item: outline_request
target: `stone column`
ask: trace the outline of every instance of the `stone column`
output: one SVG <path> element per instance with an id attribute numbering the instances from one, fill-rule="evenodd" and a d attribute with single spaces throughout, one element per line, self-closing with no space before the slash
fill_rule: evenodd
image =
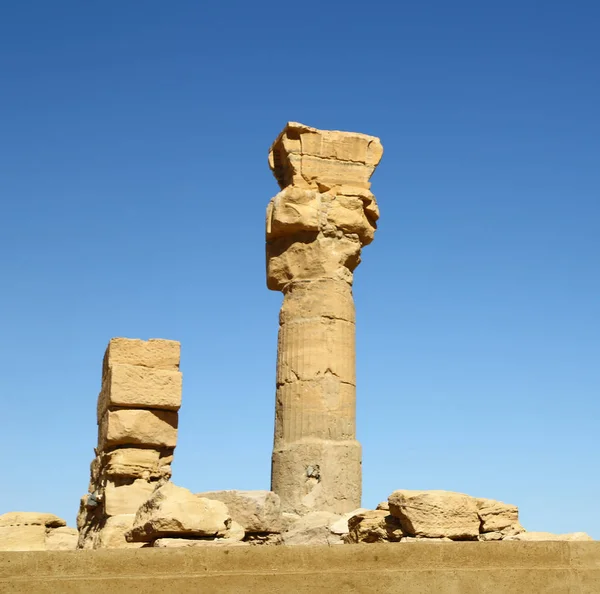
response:
<path id="1" fill-rule="evenodd" d="M 316 510 L 343 513 L 361 507 L 361 448 L 355 433 L 355 313 L 352 292 L 353 271 L 359 263 L 361 247 L 373 241 L 379 211 L 368 182 L 384 150 L 378 138 L 356 133 L 317 130 L 297 123 L 288 123 L 271 148 L 268 162 L 282 190 L 268 204 L 266 225 L 267 287 L 283 292 L 278 344 L 275 430 L 272 463 L 272 490 L 281 497 L 282 511 L 301 514 Z"/>
<path id="2" fill-rule="evenodd" d="M 130 545 L 125 542 L 124 533 L 132 526 L 134 515 L 142 503 L 146 501 L 157 486 L 170 478 L 173 455 L 177 439 L 178 412 L 181 402 L 182 377 L 179 370 L 180 344 L 176 341 L 153 339 L 147 341 L 115 337 L 109 343 L 103 361 L 102 385 L 97 404 L 98 443 L 91 466 L 91 477 L 87 495 L 82 498 L 77 523 L 79 531 L 79 548 L 115 548 L 141 545 L 137 543 Z"/>

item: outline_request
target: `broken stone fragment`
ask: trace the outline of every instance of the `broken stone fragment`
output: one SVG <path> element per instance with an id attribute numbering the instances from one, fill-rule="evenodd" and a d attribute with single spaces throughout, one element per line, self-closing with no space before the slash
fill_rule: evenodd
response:
<path id="1" fill-rule="evenodd" d="M 156 489 L 148 500 L 137 511 L 132 529 L 127 533 L 126 537 L 129 542 L 149 542 L 159 538 L 177 536 L 224 537 L 231 523 L 231 518 L 224 503 L 195 496 L 188 490 L 169 482 Z"/>
<path id="2" fill-rule="evenodd" d="M 96 536 L 93 548 L 98 549 L 138 548 L 144 543 L 131 543 L 127 542 L 125 535 L 133 526 L 135 514 L 123 514 L 108 517 L 101 526 Z"/>
<path id="3" fill-rule="evenodd" d="M 444 491 L 435 491 L 398 490 L 391 494 L 388 499 L 390 513 L 399 520 L 402 528 L 407 536 L 416 536 L 432 538 L 441 538 L 445 537 L 455 540 L 476 540 L 479 534 L 480 522 L 477 503 L 475 498 L 459 493 Z"/>
<path id="4" fill-rule="evenodd" d="M 476 502 L 478 507 L 478 512 L 481 522 L 480 531 L 483 533 L 500 531 L 518 523 L 518 509 L 516 506 L 489 499 L 476 498 Z"/>
<path id="5" fill-rule="evenodd" d="M 350 512 L 343 514 L 340 520 L 337 521 L 330 525 L 330 530 L 333 534 L 346 535 L 349 531 L 349 520 L 353 517 L 362 513 L 365 513 L 371 511 L 364 508 L 358 508 Z"/>
<path id="6" fill-rule="evenodd" d="M 11 526 L 16 526 L 33 525 L 44 526 L 48 528 L 57 528 L 66 526 L 66 521 L 56 515 L 48 513 L 30 512 L 8 512 L 0 516 L 0 527 Z"/>
<path id="7" fill-rule="evenodd" d="M 341 535 L 332 533 L 329 527 L 340 520 L 342 516 L 328 512 L 311 512 L 301 517 L 287 528 L 286 532 L 281 534 L 282 544 L 287 545 L 331 545 L 343 543 Z"/>
<path id="8" fill-rule="evenodd" d="M 150 368 L 178 371 L 180 359 L 180 343 L 172 340 L 156 339 L 150 339 L 146 341 L 138 339 L 123 338 L 119 337 L 110 340 L 106 350 L 103 362 L 103 378 L 111 366 L 117 364 L 135 365 Z"/>
<path id="9" fill-rule="evenodd" d="M 405 535 L 401 527 L 399 520 L 384 510 L 368 510 L 353 516 L 348 521 L 348 525 L 349 531 L 344 540 L 347 544 L 362 543 L 391 542 L 398 542 Z"/>
<path id="10" fill-rule="evenodd" d="M 594 539 L 586 533 L 580 532 L 561 534 L 555 534 L 547 532 L 523 532 L 513 536 L 506 537 L 504 541 L 591 541 Z"/>
<path id="11" fill-rule="evenodd" d="M 148 368 L 134 365 L 122 364 L 112 364 L 108 369 L 103 381 L 103 385 L 98 400 L 97 413 L 98 421 L 100 421 L 107 408 L 115 407 L 156 409 L 177 411 L 181 407 L 182 374 L 178 371 Z"/>
<path id="12" fill-rule="evenodd" d="M 145 445 L 157 448 L 175 448 L 177 439 L 178 416 L 176 412 L 164 411 L 154 411 L 138 409 L 122 409 L 106 412 L 102 419 L 99 430 L 99 446 L 101 450 L 111 447 L 122 445 Z"/>
<path id="13" fill-rule="evenodd" d="M 0 551 L 25 551 L 46 550 L 46 527 L 42 524 L 21 524 L 19 525 L 8 525 L 0 526 Z"/>
<path id="14" fill-rule="evenodd" d="M 255 491 L 226 490 L 222 491 L 209 491 L 195 494 L 200 497 L 224 502 L 233 521 L 239 523 L 246 533 L 277 533 L 281 531 L 282 525 L 280 499 L 275 493 L 268 491 Z"/>
<path id="15" fill-rule="evenodd" d="M 75 550 L 77 547 L 79 533 L 76 528 L 63 527 L 58 528 L 47 530 L 45 545 L 46 543 L 46 550 Z"/>

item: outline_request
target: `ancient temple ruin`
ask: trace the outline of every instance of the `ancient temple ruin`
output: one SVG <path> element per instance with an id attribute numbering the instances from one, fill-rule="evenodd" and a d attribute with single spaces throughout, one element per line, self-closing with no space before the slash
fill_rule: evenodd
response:
<path id="1" fill-rule="evenodd" d="M 345 513 L 361 506 L 361 447 L 356 438 L 355 400 L 356 396 L 355 361 L 355 312 L 352 292 L 353 272 L 359 263 L 361 248 L 373 240 L 379 212 L 369 181 L 384 152 L 379 139 L 365 134 L 320 130 L 292 122 L 287 124 L 270 149 L 269 164 L 281 190 L 268 204 L 266 222 L 267 287 L 283 292 L 284 298 L 280 314 L 277 363 L 275 431 L 272 461 L 272 490 L 280 495 L 283 511 L 301 514 L 316 510 Z"/>
<path id="2" fill-rule="evenodd" d="M 109 343 L 103 360 L 101 388 L 97 404 L 98 441 L 90 471 L 91 476 L 87 494 L 82 497 L 77 522 L 79 533 L 79 548 L 104 548 L 129 545 L 125 542 L 124 533 L 132 527 L 135 513 L 159 485 L 171 477 L 171 464 L 177 440 L 178 412 L 181 404 L 182 376 L 179 370 L 180 356 L 180 343 L 171 340 L 153 339 L 146 341 L 136 339 L 114 338 Z"/>

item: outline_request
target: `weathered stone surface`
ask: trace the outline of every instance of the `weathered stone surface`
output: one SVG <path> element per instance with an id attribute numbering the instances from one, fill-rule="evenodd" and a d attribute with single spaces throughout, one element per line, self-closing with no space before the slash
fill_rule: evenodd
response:
<path id="1" fill-rule="evenodd" d="M 0 526 L 0 551 L 23 551 L 46 550 L 46 527 L 41 524 L 22 524 L 20 525 L 10 525 Z"/>
<path id="2" fill-rule="evenodd" d="M 348 132 L 319 130 L 294 122 L 289 122 L 273 144 L 269 154 L 269 164 L 281 188 L 291 185 L 310 188 L 331 187 L 338 185 L 347 185 L 368 188 L 370 176 L 382 157 L 383 150 L 379 139 L 363 134 Z"/>
<path id="3" fill-rule="evenodd" d="M 583 532 L 579 532 L 563 534 L 555 534 L 547 532 L 523 532 L 513 536 L 506 537 L 504 540 L 509 541 L 582 541 L 593 541 L 592 537 Z"/>
<path id="4" fill-rule="evenodd" d="M 400 521 L 386 511 L 382 510 L 368 510 L 355 515 L 348 520 L 348 525 L 349 531 L 344 541 L 350 543 L 398 542 L 405 535 L 400 525 Z"/>
<path id="5" fill-rule="evenodd" d="M 173 459 L 173 455 L 152 449 L 144 449 L 131 447 L 117 449 L 102 455 L 101 460 L 101 465 L 102 471 L 106 477 L 128 477 L 143 478 L 147 480 L 154 478 L 168 478 L 171 474 L 171 470 L 170 465 Z"/>
<path id="6" fill-rule="evenodd" d="M 112 338 L 109 343 L 103 360 L 103 377 L 113 364 L 124 364 L 177 371 L 179 367 L 180 357 L 180 343 L 172 340 L 156 339 L 145 340 L 125 338 Z"/>
<path id="7" fill-rule="evenodd" d="M 107 411 L 102 419 L 99 432 L 99 445 L 101 449 L 122 445 L 146 445 L 159 448 L 164 447 L 173 449 L 176 445 L 177 437 L 178 413 L 167 411 L 133 410 L 122 409 L 124 410 Z"/>
<path id="8" fill-rule="evenodd" d="M 133 543 L 127 542 L 125 535 L 133 526 L 135 514 L 124 514 L 110 517 L 107 518 L 97 533 L 94 543 L 93 548 L 98 549 L 140 548 L 145 543 Z"/>
<path id="9" fill-rule="evenodd" d="M 221 501 L 225 504 L 233 521 L 239 523 L 246 533 L 275 533 L 280 532 L 282 527 L 280 499 L 275 493 L 268 491 L 255 491 L 225 490 L 223 491 L 211 491 L 195 494 L 198 496 L 208 499 Z"/>
<path id="10" fill-rule="evenodd" d="M 299 440 L 288 445 L 283 440 L 275 444 L 272 461 L 272 481 L 286 496 L 286 506 L 282 505 L 283 511 L 305 514 L 315 510 L 324 510 L 341 515 L 359 507 L 361 491 L 361 448 L 358 441 L 342 440 L 337 441 L 313 439 L 315 440 Z M 288 424 L 293 425 L 291 418 Z M 278 443 L 282 443 L 281 450 Z"/>
<path id="11" fill-rule="evenodd" d="M 331 533 L 330 526 L 342 519 L 339 515 L 328 512 L 312 512 L 302 517 L 292 525 L 281 536 L 283 545 L 325 545 L 342 544 L 342 539 L 340 535 Z"/>
<path id="12" fill-rule="evenodd" d="M 483 541 L 489 541 L 504 540 L 512 536 L 525 532 L 525 529 L 517 522 L 503 529 L 498 531 L 484 532 L 480 533 L 478 540 Z"/>
<path id="13" fill-rule="evenodd" d="M 349 522 L 350 518 L 363 513 L 371 511 L 365 508 L 358 508 L 350 512 L 343 514 L 340 520 L 337 521 L 330 525 L 330 531 L 335 534 L 343 535 L 349 533 Z"/>
<path id="14" fill-rule="evenodd" d="M 97 413 L 99 422 L 107 408 L 112 407 L 161 409 L 175 411 L 181 407 L 182 374 L 178 371 L 148 368 L 136 365 L 114 364 L 108 368 L 98 400 Z"/>
<path id="15" fill-rule="evenodd" d="M 47 532 L 45 544 L 46 546 L 46 550 L 75 550 L 77 547 L 79 533 L 78 533 L 77 529 L 66 527 L 61 527 L 59 528 L 51 529 Z"/>
<path id="16" fill-rule="evenodd" d="M 381 510 L 390 512 L 389 511 L 389 505 L 388 501 L 382 501 L 384 502 L 380 502 L 376 507 L 376 510 Z"/>
<path id="17" fill-rule="evenodd" d="M 518 523 L 518 509 L 516 506 L 489 499 L 476 498 L 476 502 L 478 508 L 478 512 L 481 522 L 480 532 L 489 532 L 500 531 L 513 525 Z"/>
<path id="18" fill-rule="evenodd" d="M 51 513 L 29 512 L 8 512 L 0 516 L 0 527 L 9 526 L 38 525 L 44 526 L 50 528 L 57 528 L 66 526 L 66 521 L 59 517 Z"/>
<path id="19" fill-rule="evenodd" d="M 142 479 L 138 479 L 129 484 L 116 484 L 111 481 L 107 482 L 104 492 L 104 511 L 107 516 L 118 516 L 126 514 L 135 514 L 139 508 L 152 494 L 157 484 Z"/>
<path id="20" fill-rule="evenodd" d="M 397 490 L 389 496 L 388 501 L 391 514 L 399 519 L 402 528 L 407 536 L 419 536 L 433 538 L 447 537 L 456 540 L 476 540 L 479 534 L 480 522 L 476 499 L 464 494 L 444 491 L 431 491 Z"/>
<path id="21" fill-rule="evenodd" d="M 170 483 L 166 483 L 155 491 L 152 495 L 139 509 L 136 514 L 132 530 L 127 535 L 127 540 L 131 542 L 151 541 L 159 538 L 177 536 L 175 535 L 190 536 L 221 537 L 225 535 L 230 525 L 231 521 L 226 505 L 219 501 L 210 500 L 195 496 L 188 490 Z"/>

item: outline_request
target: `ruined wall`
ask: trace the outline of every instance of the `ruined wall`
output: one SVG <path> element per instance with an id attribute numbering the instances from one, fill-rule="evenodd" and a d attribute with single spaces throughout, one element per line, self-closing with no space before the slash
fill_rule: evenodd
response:
<path id="1" fill-rule="evenodd" d="M 158 484 L 170 478 L 173 455 L 177 440 L 178 410 L 181 404 L 182 378 L 179 368 L 180 358 L 180 344 L 175 341 L 156 339 L 146 340 L 115 338 L 109 342 L 103 361 L 101 389 L 97 405 L 98 443 L 95 450 L 96 456 L 91 464 L 89 491 L 81 500 L 77 524 L 80 533 L 78 548 L 112 548 L 118 546 L 140 547 L 137 543 L 126 544 L 123 534 L 132 527 L 135 512 L 150 496 Z"/>
<path id="2" fill-rule="evenodd" d="M 544 592 L 562 594 L 597 594 L 600 590 L 600 543 L 559 542 L 415 543 L 405 545 L 383 544 L 326 547 L 303 547 L 300 555 L 297 547 L 248 547 L 226 549 L 211 547 L 188 549 L 141 549 L 137 550 L 0 553 L 0 592 L 15 594 L 54 594 L 58 592 L 155 594 L 167 592 L 182 594 L 210 593 L 229 594 L 280 593 L 311 594 L 315 592 L 337 594 L 351 592 L 370 594 L 421 594 L 428 592 L 439 594 L 530 594 Z"/>

